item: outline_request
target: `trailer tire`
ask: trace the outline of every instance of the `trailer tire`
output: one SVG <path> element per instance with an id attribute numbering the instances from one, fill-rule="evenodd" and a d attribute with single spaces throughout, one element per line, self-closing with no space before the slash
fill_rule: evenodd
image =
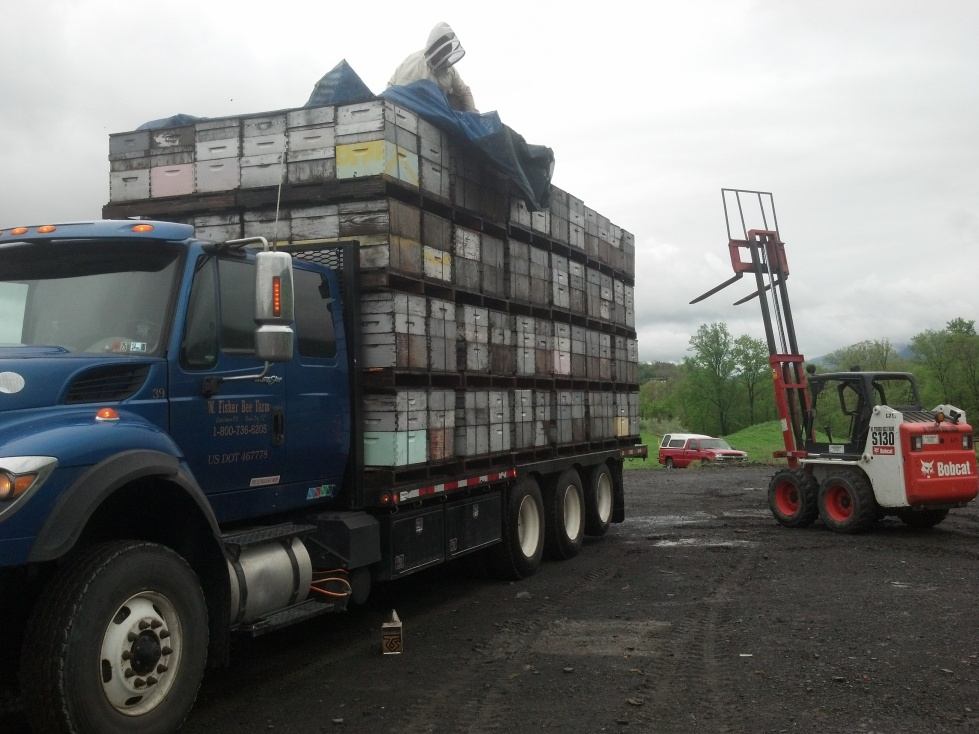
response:
<path id="1" fill-rule="evenodd" d="M 204 672 L 208 643 L 208 613 L 200 581 L 185 560 L 169 548 L 148 542 L 118 541 L 89 547 L 63 565 L 42 593 L 27 629 L 21 656 L 21 685 L 25 707 L 34 732 L 99 732 L 103 734 L 164 734 L 178 729 L 194 704 Z"/>
<path id="2" fill-rule="evenodd" d="M 909 508 L 897 511 L 897 515 L 902 522 L 910 528 L 921 529 L 929 529 L 941 523 L 948 516 L 949 509 L 937 509 L 913 510 Z"/>
<path id="3" fill-rule="evenodd" d="M 490 548 L 487 555 L 488 567 L 495 577 L 512 580 L 519 580 L 535 574 L 541 565 L 545 537 L 544 504 L 539 484 L 532 477 L 522 477 L 508 492 L 504 509 L 502 533 L 502 542 Z"/>
<path id="4" fill-rule="evenodd" d="M 867 530 L 876 522 L 879 509 L 869 481 L 863 474 L 856 471 L 841 471 L 827 476 L 820 482 L 819 495 L 819 513 L 827 527 L 836 532 L 845 533 L 857 533 Z"/>
<path id="5" fill-rule="evenodd" d="M 585 511 L 584 494 L 580 477 L 576 469 L 570 468 L 560 474 L 545 494 L 545 552 L 549 558 L 557 560 L 567 560 L 577 555 L 581 548 L 584 534 L 584 521 Z"/>
<path id="6" fill-rule="evenodd" d="M 781 469 L 775 473 L 770 481 L 768 491 L 768 499 L 770 511 L 778 523 L 786 527 L 801 528 L 810 526 L 818 516 L 818 484 L 810 474 L 789 469 Z"/>
<path id="7" fill-rule="evenodd" d="M 614 505 L 614 483 L 611 472 L 607 464 L 603 463 L 594 467 L 590 474 L 588 484 L 585 489 L 585 526 L 584 531 L 586 535 L 599 537 L 605 535 L 610 526 Z"/>

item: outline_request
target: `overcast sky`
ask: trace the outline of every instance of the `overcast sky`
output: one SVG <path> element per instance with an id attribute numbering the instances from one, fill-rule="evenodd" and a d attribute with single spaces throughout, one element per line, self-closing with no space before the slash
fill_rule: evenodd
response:
<path id="1" fill-rule="evenodd" d="M 494 110 L 530 142 L 549 145 L 557 154 L 554 182 L 637 236 L 637 320 L 641 359 L 682 360 L 691 335 L 702 322 L 727 321 L 732 332 L 762 336 L 758 304 L 730 305 L 750 288 L 742 284 L 693 307 L 687 301 L 730 276 L 720 192 L 722 186 L 773 191 L 792 272 L 789 284 L 801 350 L 812 357 L 863 339 L 887 337 L 894 343 L 958 317 L 979 319 L 979 3 L 857 0 L 600 3 L 321 2 L 38 0 L 32 3 L 4 3 L 0 15 L 0 165 L 3 169 L 0 226 L 97 218 L 108 199 L 108 135 L 177 113 L 214 117 L 302 106 L 317 79 L 344 57 L 376 93 L 405 55 L 421 47 L 435 21 L 450 22 L 468 53 L 456 68 L 471 87 L 480 111 Z"/>

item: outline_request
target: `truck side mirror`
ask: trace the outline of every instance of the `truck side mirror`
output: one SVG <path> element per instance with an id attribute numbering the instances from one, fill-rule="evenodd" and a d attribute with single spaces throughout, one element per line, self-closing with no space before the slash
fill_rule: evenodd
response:
<path id="1" fill-rule="evenodd" d="M 256 254 L 255 320 L 257 327 L 255 334 L 256 357 L 267 362 L 282 362 L 291 360 L 293 355 L 294 333 L 292 326 L 294 319 L 293 260 L 287 252 L 263 251 Z"/>

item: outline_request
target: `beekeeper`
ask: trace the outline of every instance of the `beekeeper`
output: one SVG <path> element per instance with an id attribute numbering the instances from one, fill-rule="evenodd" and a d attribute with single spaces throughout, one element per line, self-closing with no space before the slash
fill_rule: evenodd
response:
<path id="1" fill-rule="evenodd" d="M 389 86 L 406 84 L 426 78 L 436 83 L 446 95 L 451 106 L 456 109 L 466 111 L 476 111 L 470 88 L 464 83 L 454 66 L 466 54 L 450 25 L 439 22 L 430 32 L 425 49 L 411 54 L 400 65 L 389 82 Z"/>

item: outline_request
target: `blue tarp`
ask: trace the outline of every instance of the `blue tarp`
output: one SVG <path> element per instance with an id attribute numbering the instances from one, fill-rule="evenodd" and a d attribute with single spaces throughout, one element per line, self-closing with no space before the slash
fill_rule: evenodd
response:
<path id="1" fill-rule="evenodd" d="M 136 130 L 151 130 L 184 126 L 208 119 L 204 117 L 199 117 L 182 113 L 165 118 L 150 121 L 140 125 Z"/>
<path id="2" fill-rule="evenodd" d="M 451 108 L 445 95 L 435 83 L 427 80 L 420 80 L 407 85 L 389 87 L 381 96 L 416 113 L 460 142 L 470 145 L 479 151 L 488 162 L 511 181 L 532 211 L 547 207 L 554 164 L 553 152 L 549 147 L 527 144 L 524 138 L 503 123 L 496 112 L 482 113 L 461 111 Z"/>
<path id="3" fill-rule="evenodd" d="M 344 58 L 317 82 L 305 107 L 315 107 L 352 104 L 359 103 L 374 99 L 373 93 L 350 66 Z"/>

